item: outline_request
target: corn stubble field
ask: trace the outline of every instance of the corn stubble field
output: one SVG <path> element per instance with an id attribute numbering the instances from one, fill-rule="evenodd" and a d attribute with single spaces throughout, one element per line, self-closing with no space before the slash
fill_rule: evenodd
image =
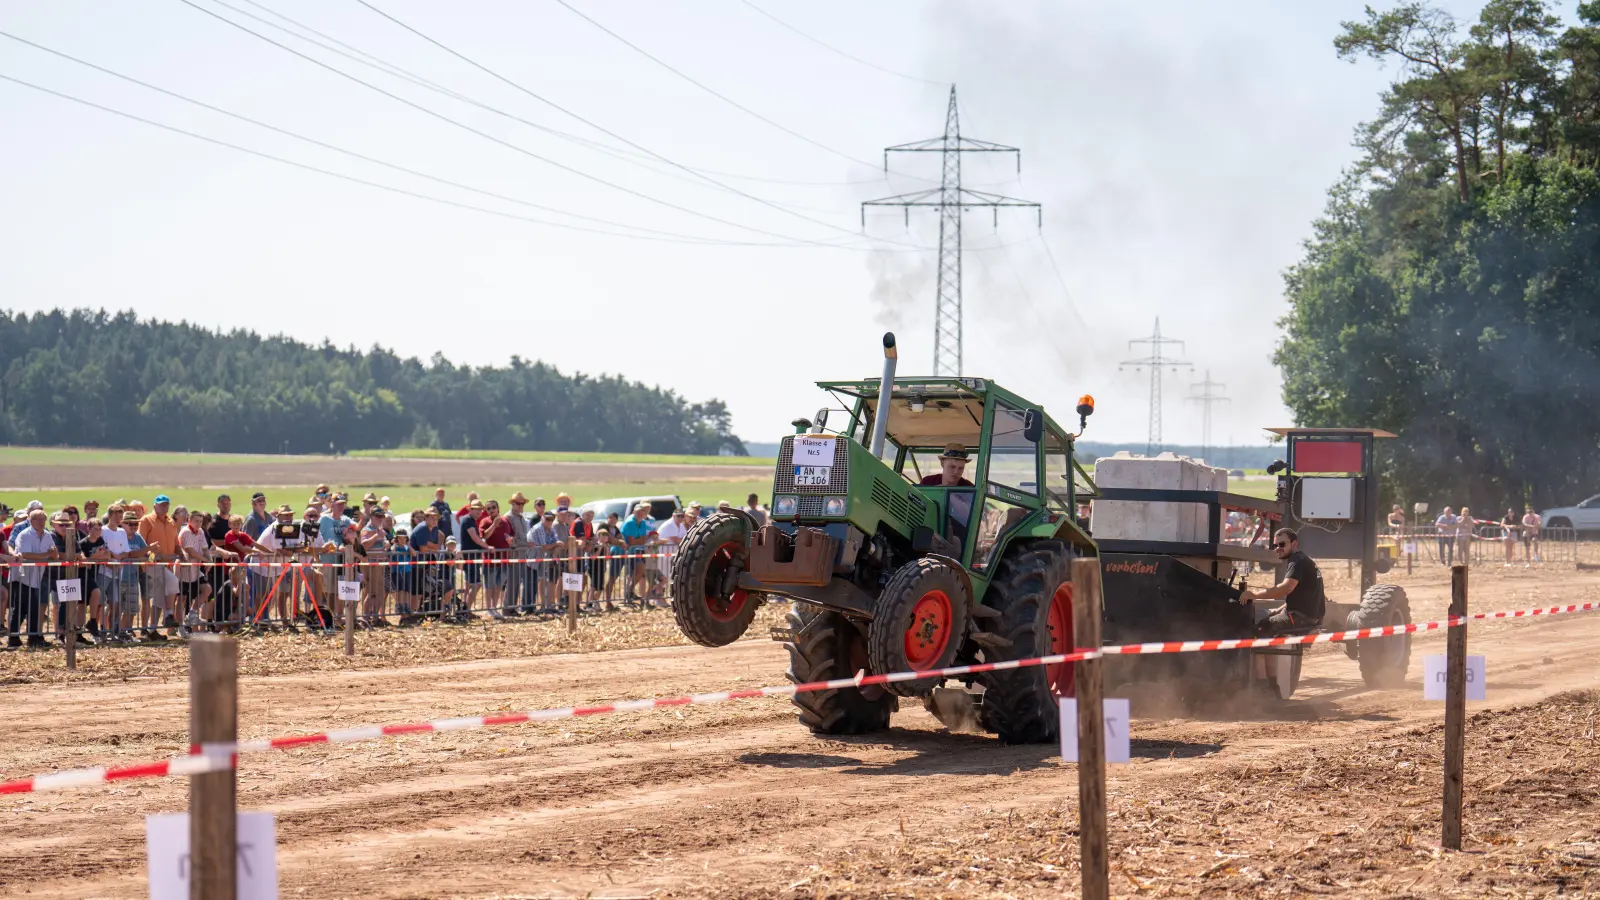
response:
<path id="1" fill-rule="evenodd" d="M 282 896 L 320 898 L 701 897 L 796 898 L 1053 897 L 1077 892 L 1076 772 L 1051 745 L 1002 746 L 988 734 L 951 733 L 913 702 L 904 702 L 889 731 L 859 738 L 815 738 L 796 724 L 787 700 L 770 698 L 250 755 L 240 761 L 240 807 L 277 813 Z M 1489 703 L 1469 705 L 1464 852 L 1438 849 L 1442 705 L 1421 700 L 1422 656 L 1444 651 L 1438 632 L 1417 636 L 1410 680 L 1398 691 L 1369 691 L 1338 647 L 1319 646 L 1307 655 L 1299 694 L 1286 704 L 1223 702 L 1197 713 L 1134 694 L 1133 762 L 1109 768 L 1112 893 L 1121 897 L 1577 897 L 1600 891 L 1600 673 L 1593 664 L 1600 614 L 1473 625 L 1468 650 L 1488 657 Z M 765 607 L 744 641 L 714 651 L 686 644 L 667 610 L 583 616 L 574 635 L 558 619 L 360 632 L 354 658 L 344 658 L 339 637 L 277 634 L 241 639 L 241 738 L 782 684 L 785 650 L 765 637 L 787 608 Z M 187 745 L 186 656 L 182 645 L 83 649 L 77 673 L 65 673 L 59 651 L 0 653 L 0 778 L 169 757 Z M 180 779 L 0 798 L 0 895 L 52 898 L 145 897 L 143 815 L 183 809 L 188 792 Z M 1600 575 L 1567 567 L 1473 569 L 1472 609 L 1512 609 L 1600 599 Z M 1417 620 L 1440 618 L 1448 602 L 1448 571 L 1433 565 L 1385 577 L 1406 587 Z M 1342 599 L 1355 588 L 1339 565 L 1327 569 L 1329 598 Z"/>

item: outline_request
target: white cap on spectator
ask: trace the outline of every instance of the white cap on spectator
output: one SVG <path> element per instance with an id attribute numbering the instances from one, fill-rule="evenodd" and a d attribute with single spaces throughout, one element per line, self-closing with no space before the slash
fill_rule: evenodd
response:
<path id="1" fill-rule="evenodd" d="M 41 501 L 33 500 L 28 503 L 26 510 L 44 509 L 44 505 Z"/>

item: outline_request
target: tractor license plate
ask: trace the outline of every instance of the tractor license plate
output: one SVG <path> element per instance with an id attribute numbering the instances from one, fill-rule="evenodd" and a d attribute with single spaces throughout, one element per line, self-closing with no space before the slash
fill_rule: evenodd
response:
<path id="1" fill-rule="evenodd" d="M 795 486 L 826 486 L 830 484 L 831 467 L 811 466 L 796 466 L 794 480 Z"/>

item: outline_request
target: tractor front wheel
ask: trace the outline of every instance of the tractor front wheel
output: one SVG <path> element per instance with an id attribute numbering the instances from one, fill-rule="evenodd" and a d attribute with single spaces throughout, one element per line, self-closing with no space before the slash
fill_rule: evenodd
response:
<path id="1" fill-rule="evenodd" d="M 933 670 L 950 666 L 965 639 L 971 600 L 965 579 L 947 564 L 931 559 L 919 559 L 905 565 L 895 572 L 878 599 L 868 634 L 868 651 L 873 673 L 890 673 Z M 885 687 L 899 696 L 916 697 L 928 695 L 937 684 L 936 678 L 889 682 Z"/>
<path id="2" fill-rule="evenodd" d="M 1001 613 L 999 623 L 987 626 L 1010 644 L 1002 654 L 984 650 L 985 662 L 1042 657 L 1072 653 L 1074 648 L 1071 570 L 1072 552 L 1068 544 L 1057 541 L 1033 541 L 1016 545 L 1000 563 L 984 602 Z M 979 722 L 1006 743 L 1034 743 L 1055 741 L 1059 730 L 1058 698 L 1074 696 L 1072 662 L 989 672 L 983 676 L 985 688 Z"/>
<path id="3" fill-rule="evenodd" d="M 709 647 L 720 647 L 733 643 L 745 633 L 756 611 L 756 597 L 737 587 L 738 576 L 746 569 L 748 546 L 744 521 L 737 514 L 717 513 L 699 523 L 684 537 L 672 566 L 672 602 L 675 619 L 684 634 L 698 644 Z"/>

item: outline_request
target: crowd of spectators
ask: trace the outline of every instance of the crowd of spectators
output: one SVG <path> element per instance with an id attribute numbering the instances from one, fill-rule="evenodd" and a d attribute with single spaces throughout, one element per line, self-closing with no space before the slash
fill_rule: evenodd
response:
<path id="1" fill-rule="evenodd" d="M 1462 507 L 1457 514 L 1453 507 L 1446 506 L 1432 522 L 1432 535 L 1437 540 L 1438 560 L 1444 567 L 1459 563 L 1470 564 L 1473 559 L 1474 541 L 1502 545 L 1504 550 L 1503 567 L 1513 567 L 1518 545 L 1522 547 L 1523 565 L 1527 567 L 1540 560 L 1540 545 L 1544 530 L 1543 517 L 1529 505 L 1520 517 L 1509 507 L 1499 519 L 1481 519 L 1474 516 L 1469 507 Z M 1401 505 L 1394 505 L 1388 519 L 1389 528 L 1398 532 L 1404 532 L 1408 524 Z"/>
<path id="2" fill-rule="evenodd" d="M 582 573 L 584 586 L 572 600 L 588 611 L 666 606 L 671 556 L 704 510 L 694 502 L 662 521 L 651 521 L 649 503 L 639 503 L 625 520 L 615 512 L 596 522 L 593 509 L 575 510 L 570 495 L 558 494 L 551 503 L 516 492 L 501 503 L 472 492 L 455 508 L 440 488 L 429 505 L 405 512 L 394 511 L 390 499 L 369 492 L 354 504 L 347 495 L 320 484 L 304 506 L 271 505 L 264 491 L 252 494 L 247 512 L 236 512 L 230 495 L 218 496 L 215 511 L 191 511 L 160 493 L 151 502 L 116 500 L 102 513 L 96 500 L 50 512 L 37 500 L 0 525 L 0 619 L 6 623 L 6 647 L 43 647 L 71 632 L 84 644 L 159 643 L 197 631 L 330 630 L 348 610 L 337 601 L 340 583 L 359 585 L 354 613 L 361 628 L 557 614 L 565 600 L 562 575 Z M 80 601 L 59 603 L 59 584 L 76 582 Z M 766 512 L 752 494 L 743 510 L 764 523 Z"/>

